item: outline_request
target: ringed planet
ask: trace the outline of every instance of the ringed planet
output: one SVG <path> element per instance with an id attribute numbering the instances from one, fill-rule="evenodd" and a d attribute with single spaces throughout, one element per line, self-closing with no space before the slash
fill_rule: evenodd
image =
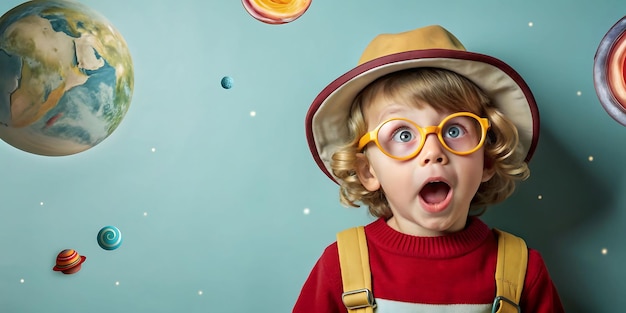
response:
<path id="1" fill-rule="evenodd" d="M 82 263 L 84 263 L 87 257 L 79 255 L 74 249 L 65 249 L 60 252 L 57 256 L 56 260 L 56 264 L 53 268 L 54 271 L 59 271 L 65 274 L 73 274 L 79 271 L 81 268 Z"/>
<path id="2" fill-rule="evenodd" d="M 610 116 L 619 123 L 626 126 L 626 15 L 609 29 L 601 41 L 595 55 L 593 72 L 594 84 L 596 92 L 601 104 Z"/>

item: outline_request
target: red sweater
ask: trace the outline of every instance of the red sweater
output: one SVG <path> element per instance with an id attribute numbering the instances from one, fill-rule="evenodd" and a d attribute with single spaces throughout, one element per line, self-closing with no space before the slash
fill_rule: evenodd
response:
<path id="1" fill-rule="evenodd" d="M 497 237 L 487 225 L 478 218 L 469 218 L 467 227 L 463 230 L 447 236 L 435 237 L 419 237 L 407 235 L 396 231 L 389 227 L 383 219 L 378 219 L 365 227 L 372 277 L 372 290 L 378 305 L 377 313 L 394 312 L 490 312 L 496 290 L 494 278 L 497 254 Z M 308 312 L 315 313 L 348 312 L 341 301 L 342 283 L 337 246 L 336 242 L 328 246 L 312 270 L 302 289 L 293 311 L 297 313 Z M 528 267 L 520 304 L 522 312 L 545 313 L 557 313 L 564 312 L 560 299 L 541 256 L 536 250 L 529 249 Z"/>

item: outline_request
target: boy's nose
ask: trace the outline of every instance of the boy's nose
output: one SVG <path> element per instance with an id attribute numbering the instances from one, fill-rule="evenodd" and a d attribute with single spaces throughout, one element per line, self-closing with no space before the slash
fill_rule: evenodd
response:
<path id="1" fill-rule="evenodd" d="M 420 165 L 424 166 L 431 163 L 436 163 L 447 164 L 448 160 L 447 156 L 445 152 L 445 148 L 439 140 L 436 134 L 428 134 L 425 140 L 424 145 L 418 156 L 419 161 Z"/>

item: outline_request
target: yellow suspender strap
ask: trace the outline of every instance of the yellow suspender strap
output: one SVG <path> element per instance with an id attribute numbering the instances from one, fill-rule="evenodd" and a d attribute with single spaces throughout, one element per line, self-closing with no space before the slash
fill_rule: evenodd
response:
<path id="1" fill-rule="evenodd" d="M 337 234 L 337 241 L 344 292 L 341 297 L 349 313 L 373 313 L 373 310 L 376 306 L 372 292 L 371 281 L 371 276 L 369 264 L 369 258 L 365 234 L 363 226 L 359 226 L 345 230 Z"/>
<path id="2" fill-rule="evenodd" d="M 363 227 L 359 226 L 345 230 L 337 234 L 337 241 L 344 292 L 342 296 L 343 301 L 350 313 L 372 313 L 376 306 L 372 292 L 371 283 L 371 274 L 369 264 L 369 258 L 366 239 Z M 496 284 L 496 296 L 493 306 L 492 313 L 500 313 L 521 312 L 519 305 L 525 277 L 528 259 L 528 249 L 524 240 L 509 233 L 494 228 L 498 238 L 498 251 L 495 276 Z"/>
<path id="3" fill-rule="evenodd" d="M 521 312 L 519 305 L 525 277 L 528 259 L 528 251 L 527 246 L 524 240 L 509 233 L 496 229 L 494 229 L 498 237 L 498 252 L 495 277 L 496 281 L 496 297 L 493 305 L 492 312 L 502 313 L 517 312 Z"/>

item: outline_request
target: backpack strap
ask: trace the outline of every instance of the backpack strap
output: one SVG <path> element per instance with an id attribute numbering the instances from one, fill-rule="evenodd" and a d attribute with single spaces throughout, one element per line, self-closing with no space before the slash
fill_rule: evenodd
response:
<path id="1" fill-rule="evenodd" d="M 494 230 L 498 238 L 498 252 L 495 277 L 496 283 L 496 296 L 492 308 L 492 313 L 498 313 L 521 312 L 519 304 L 524 283 L 528 259 L 528 249 L 525 241 L 521 238 L 495 228 Z"/>
<path id="2" fill-rule="evenodd" d="M 369 258 L 367 244 L 363 225 L 356 227 L 347 229 L 337 234 L 337 243 L 339 255 L 343 287 L 342 301 L 350 313 L 373 313 L 373 310 L 376 306 L 372 292 L 371 281 L 371 274 L 369 264 Z"/>

